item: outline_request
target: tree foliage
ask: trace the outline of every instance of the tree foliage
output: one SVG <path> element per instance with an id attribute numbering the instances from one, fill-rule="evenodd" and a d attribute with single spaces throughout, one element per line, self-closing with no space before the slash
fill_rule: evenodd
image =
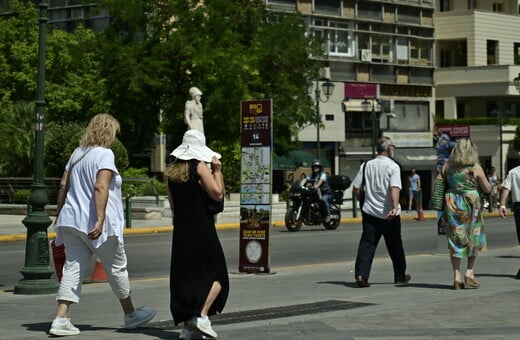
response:
<path id="1" fill-rule="evenodd" d="M 105 71 L 110 83 L 109 90 L 114 110 L 123 109 L 117 117 L 127 121 L 125 136 L 150 135 L 157 130 L 159 109 L 163 111 L 165 118 L 161 128 L 168 134 L 171 148 L 180 143 L 184 132 L 183 111 L 189 87 L 196 86 L 203 91 L 204 121 L 208 141 L 218 140 L 224 143 L 238 144 L 240 131 L 240 100 L 272 98 L 274 103 L 275 152 L 282 154 L 294 147 L 293 141 L 299 128 L 312 119 L 312 106 L 303 89 L 304 80 L 315 76 L 320 65 L 307 57 L 311 54 L 319 55 L 319 46 L 306 36 L 302 19 L 295 15 L 269 14 L 262 0 L 219 0 L 205 1 L 203 5 L 198 1 L 178 0 L 155 2 L 132 1 L 123 3 L 106 0 L 101 2 L 101 6 L 107 6 L 114 17 L 111 27 L 104 32 Z M 148 145 L 148 139 L 141 138 L 139 146 Z M 144 122 L 138 117 L 146 117 Z"/>
<path id="2" fill-rule="evenodd" d="M 31 176 L 33 172 L 34 134 L 36 116 L 33 104 L 36 96 L 38 61 L 38 41 L 39 37 L 38 12 L 31 2 L 10 1 L 10 6 L 13 14 L 0 18 L 0 152 L 0 176 Z M 100 59 L 96 46 L 97 36 L 91 31 L 80 27 L 71 34 L 49 27 L 46 34 L 45 85 L 45 121 L 51 126 L 58 124 L 57 130 L 68 128 L 67 122 L 86 122 L 94 115 L 109 108 L 105 87 L 105 81 L 101 74 Z M 51 168 L 47 173 L 55 173 L 55 168 L 63 169 L 63 159 L 47 157 L 45 167 Z M 47 143 L 53 135 L 49 134 L 45 140 Z"/>
<path id="3" fill-rule="evenodd" d="M 47 161 L 54 158 L 57 163 L 49 172 L 58 172 L 71 146 L 64 146 L 63 154 L 59 154 L 59 143 L 67 138 L 59 129 L 71 129 L 70 141 L 75 133 L 72 123 L 84 124 L 96 113 L 104 111 L 114 115 L 122 124 L 121 139 L 129 151 L 130 164 L 134 167 L 148 167 L 152 137 L 161 130 L 166 132 L 169 150 L 179 144 L 186 128 L 182 118 L 189 87 L 196 86 L 203 91 L 204 121 L 208 144 L 223 154 L 223 161 L 226 166 L 226 183 L 238 190 L 239 178 L 233 177 L 239 167 L 240 101 L 273 98 L 274 151 L 281 155 L 295 148 L 297 130 L 313 119 L 312 104 L 304 91 L 304 80 L 315 78 L 321 64 L 308 58 L 320 54 L 320 44 L 307 36 L 303 20 L 297 15 L 274 14 L 267 10 L 263 0 L 208 0 L 124 1 L 100 0 L 98 10 L 108 9 L 113 19 L 104 31 L 96 34 L 80 25 L 72 34 L 49 28 L 47 36 L 46 75 L 46 119 L 51 130 L 47 137 L 57 139 L 47 149 Z M 15 102 L 32 102 L 35 98 L 38 56 L 38 13 L 31 2 L 12 1 L 13 15 L 0 19 L 0 114 L 14 115 Z M 5 175 L 5 163 L 21 164 L 15 159 L 0 160 L 0 172 Z M 2 124 L 0 131 L 2 137 L 10 127 Z"/>

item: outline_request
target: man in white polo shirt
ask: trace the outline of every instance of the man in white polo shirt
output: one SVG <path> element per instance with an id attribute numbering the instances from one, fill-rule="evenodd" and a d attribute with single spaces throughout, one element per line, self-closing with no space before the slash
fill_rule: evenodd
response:
<path id="1" fill-rule="evenodd" d="M 406 272 L 406 262 L 401 235 L 401 228 L 399 196 L 402 187 L 400 166 L 392 158 L 395 146 L 389 137 L 380 137 L 377 142 L 377 157 L 362 164 L 352 184 L 356 198 L 361 199 L 361 189 L 364 193 L 364 202 L 361 208 L 362 214 L 362 224 L 363 230 L 359 244 L 355 267 L 355 278 L 357 285 L 361 288 L 370 286 L 368 281 L 375 251 L 381 236 L 385 238 L 385 243 L 393 264 L 394 278 L 394 284 L 407 284 L 411 277 Z"/>
<path id="2" fill-rule="evenodd" d="M 505 205 L 510 191 L 512 192 L 512 205 L 511 209 L 514 215 L 515 224 L 518 241 L 520 245 L 520 166 L 517 166 L 508 172 L 507 176 L 502 184 L 502 190 L 500 194 L 500 203 L 499 214 L 505 219 L 507 210 Z M 520 268 L 517 274 L 515 279 L 520 279 Z"/>

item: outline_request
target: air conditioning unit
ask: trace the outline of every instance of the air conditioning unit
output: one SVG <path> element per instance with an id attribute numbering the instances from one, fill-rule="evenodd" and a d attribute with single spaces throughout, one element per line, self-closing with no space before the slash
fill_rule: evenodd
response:
<path id="1" fill-rule="evenodd" d="M 371 51 L 368 49 L 361 49 L 361 61 L 370 62 L 372 61 L 371 55 Z"/>

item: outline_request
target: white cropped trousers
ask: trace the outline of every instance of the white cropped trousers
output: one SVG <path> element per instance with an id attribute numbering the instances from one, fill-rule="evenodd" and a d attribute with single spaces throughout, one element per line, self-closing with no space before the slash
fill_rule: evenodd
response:
<path id="1" fill-rule="evenodd" d="M 61 227 L 64 242 L 66 259 L 63 269 L 63 276 L 57 294 L 56 300 L 63 300 L 78 303 L 80 299 L 82 284 L 88 273 L 93 254 L 102 262 L 110 285 L 114 293 L 118 299 L 124 299 L 130 297 L 130 286 L 127 269 L 127 259 L 123 244 L 120 243 L 117 237 L 109 237 L 105 243 L 97 248 L 93 247 L 87 235 L 72 227 Z"/>

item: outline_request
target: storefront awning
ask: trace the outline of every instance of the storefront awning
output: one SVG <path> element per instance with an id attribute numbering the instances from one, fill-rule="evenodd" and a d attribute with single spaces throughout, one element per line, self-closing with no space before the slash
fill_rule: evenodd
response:
<path id="1" fill-rule="evenodd" d="M 437 154 L 435 148 L 401 148 L 397 147 L 394 152 L 394 158 L 401 166 L 403 171 L 408 171 L 412 168 L 419 170 L 436 170 L 437 158 Z M 358 160 L 361 162 L 372 159 L 372 152 L 371 147 L 349 147 L 339 154 L 339 156 L 352 160 Z"/>
<path id="2" fill-rule="evenodd" d="M 273 170 L 295 170 L 297 167 L 294 161 L 293 160 L 286 157 L 281 156 L 273 155 L 273 164 L 272 166 Z"/>
<path id="3" fill-rule="evenodd" d="M 396 148 L 394 152 L 394 158 L 401 166 L 402 171 L 408 171 L 412 168 L 415 168 L 417 170 L 436 170 L 437 158 L 437 151 L 433 148 Z"/>
<path id="4" fill-rule="evenodd" d="M 294 170 L 300 167 L 310 167 L 313 161 L 316 160 L 316 155 L 302 150 L 295 150 L 288 153 L 288 157 L 273 155 L 273 170 Z M 330 163 L 328 160 L 321 158 L 320 161 L 323 167 L 330 167 Z"/>

